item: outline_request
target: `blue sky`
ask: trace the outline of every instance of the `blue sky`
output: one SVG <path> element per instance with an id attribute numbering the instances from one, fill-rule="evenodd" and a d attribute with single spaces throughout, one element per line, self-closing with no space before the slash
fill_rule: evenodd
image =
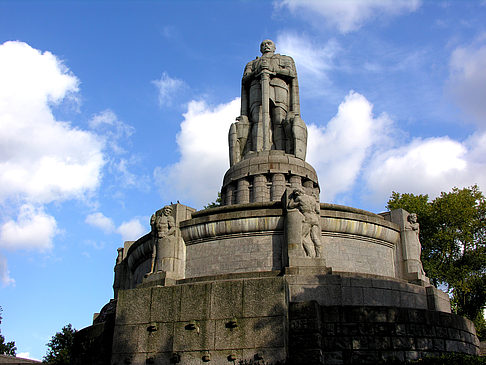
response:
<path id="1" fill-rule="evenodd" d="M 432 197 L 455 186 L 478 184 L 485 191 L 486 179 L 486 1 L 361 0 L 333 1 L 290 0 L 274 1 L 0 1 L 0 300 L 4 319 L 0 329 L 7 340 L 15 340 L 21 356 L 41 359 L 51 336 L 69 322 L 79 329 L 90 324 L 92 316 L 110 299 L 116 248 L 148 232 L 150 215 L 165 204 L 176 201 L 197 208 L 215 199 L 228 165 L 227 130 L 239 112 L 240 81 L 245 64 L 259 54 L 259 43 L 267 37 L 276 41 L 277 52 L 294 57 L 299 77 L 302 117 L 309 129 L 308 161 L 318 170 L 322 201 L 348 205 L 376 212 L 383 211 L 391 191 L 427 193 Z"/>

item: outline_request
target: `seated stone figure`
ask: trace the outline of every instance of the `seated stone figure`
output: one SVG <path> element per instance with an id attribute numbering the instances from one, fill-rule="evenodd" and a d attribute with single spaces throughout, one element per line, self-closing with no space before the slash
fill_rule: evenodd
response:
<path id="1" fill-rule="evenodd" d="M 270 40 L 264 40 L 261 44 L 260 48 L 262 55 L 246 65 L 242 79 L 241 100 L 241 115 L 237 118 L 237 122 L 231 125 L 229 134 L 230 162 L 231 166 L 238 162 L 248 153 L 252 151 L 256 152 L 272 150 L 282 150 L 305 161 L 307 138 L 307 129 L 300 116 L 299 94 L 297 76 L 295 65 L 291 57 L 275 53 L 275 44 Z"/>

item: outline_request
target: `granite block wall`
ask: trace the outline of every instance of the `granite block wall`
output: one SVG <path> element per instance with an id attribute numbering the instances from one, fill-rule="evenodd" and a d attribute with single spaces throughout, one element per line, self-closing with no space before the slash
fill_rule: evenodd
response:
<path id="1" fill-rule="evenodd" d="M 418 309 L 391 307 L 348 306 L 322 306 L 314 301 L 289 304 L 289 346 L 290 362 L 296 364 L 323 364 L 330 365 L 353 364 L 375 364 L 392 358 L 401 361 L 418 359 L 428 356 L 451 352 L 460 352 L 475 355 L 479 354 L 479 345 L 472 322 L 462 317 L 449 313 Z"/>
<path id="2" fill-rule="evenodd" d="M 288 303 L 285 281 L 282 277 L 203 282 L 166 287 L 143 288 L 119 291 L 113 341 L 111 365 L 128 364 L 198 364 L 210 360 L 212 364 L 227 364 L 229 360 L 261 358 L 275 360 L 286 360 L 286 343 Z"/>

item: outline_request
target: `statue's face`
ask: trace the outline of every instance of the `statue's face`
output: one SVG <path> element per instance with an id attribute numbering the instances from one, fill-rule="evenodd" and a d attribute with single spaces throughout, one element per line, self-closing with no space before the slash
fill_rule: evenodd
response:
<path id="1" fill-rule="evenodd" d="M 166 216 L 168 216 L 172 213 L 172 209 L 168 207 L 167 207 L 163 209 L 163 214 Z"/>
<path id="2" fill-rule="evenodd" d="M 412 223 L 416 223 L 417 221 L 417 215 L 414 213 L 410 215 L 410 220 Z"/>
<path id="3" fill-rule="evenodd" d="M 296 189 L 294 192 L 295 196 L 300 196 L 304 195 L 304 191 L 300 189 Z"/>
<path id="4" fill-rule="evenodd" d="M 262 54 L 269 53 L 274 53 L 275 51 L 275 45 L 273 41 L 266 39 L 268 40 L 265 40 L 261 43 L 260 50 Z"/>

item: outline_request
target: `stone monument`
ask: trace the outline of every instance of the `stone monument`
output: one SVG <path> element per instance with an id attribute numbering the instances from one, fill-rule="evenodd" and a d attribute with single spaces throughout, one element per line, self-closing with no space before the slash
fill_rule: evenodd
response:
<path id="1" fill-rule="evenodd" d="M 373 364 L 390 359 L 402 361 L 451 352 L 478 354 L 479 345 L 472 322 L 451 313 L 448 295 L 430 285 L 420 260 L 419 226 L 417 216 L 401 209 L 379 214 L 344 206 L 319 202 L 320 189 L 315 169 L 305 161 L 307 130 L 300 114 L 299 91 L 295 64 L 291 57 L 275 54 L 275 43 L 265 39 L 259 47 L 262 55 L 246 65 L 241 84 L 241 111 L 229 131 L 230 166 L 223 179 L 221 194 L 223 206 L 198 211 L 177 202 L 155 212 L 150 221 L 150 232 L 119 249 L 115 266 L 114 297 L 94 318 L 93 325 L 79 331 L 75 338 L 73 364 L 220 364 Z"/>

